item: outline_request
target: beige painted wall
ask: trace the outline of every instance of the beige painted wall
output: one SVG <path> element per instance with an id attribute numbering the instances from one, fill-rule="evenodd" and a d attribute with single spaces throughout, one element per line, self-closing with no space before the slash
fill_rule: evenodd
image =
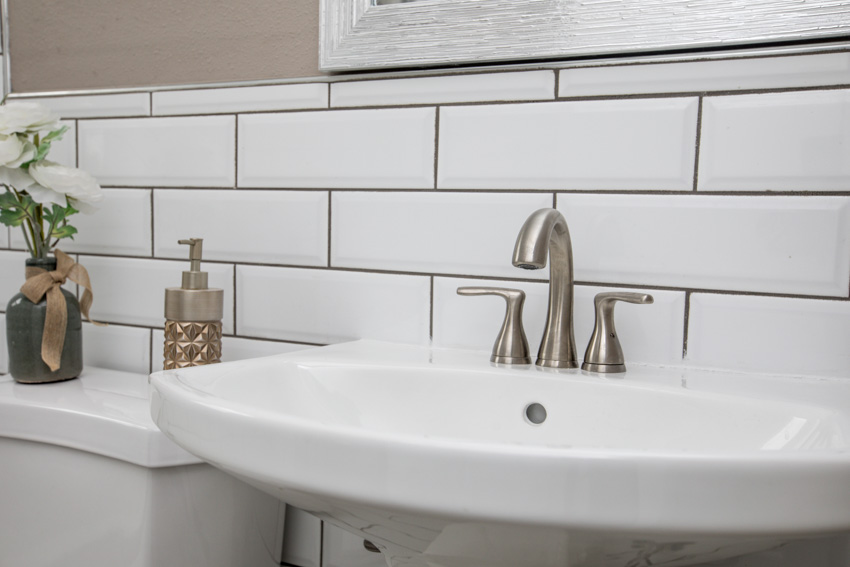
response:
<path id="1" fill-rule="evenodd" d="M 15 93 L 264 79 L 318 76 L 318 0 L 84 0 L 9 0 L 9 11 L 11 75 L 12 89 Z"/>

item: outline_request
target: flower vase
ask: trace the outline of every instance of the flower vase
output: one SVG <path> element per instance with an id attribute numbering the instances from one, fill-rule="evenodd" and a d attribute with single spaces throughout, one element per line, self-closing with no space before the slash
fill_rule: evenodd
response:
<path id="1" fill-rule="evenodd" d="M 54 371 L 42 360 L 42 341 L 47 310 L 47 302 L 45 297 L 37 303 L 33 303 L 22 293 L 16 294 L 8 303 L 5 313 L 9 372 L 18 383 L 46 383 L 68 380 L 76 377 L 81 373 L 83 365 L 82 346 L 82 320 L 79 302 L 74 295 L 65 289 L 61 289 L 67 308 L 67 321 L 59 368 Z M 57 263 L 55 257 L 42 258 L 30 258 L 26 259 L 26 266 L 41 268 L 47 271 L 55 271 Z"/>

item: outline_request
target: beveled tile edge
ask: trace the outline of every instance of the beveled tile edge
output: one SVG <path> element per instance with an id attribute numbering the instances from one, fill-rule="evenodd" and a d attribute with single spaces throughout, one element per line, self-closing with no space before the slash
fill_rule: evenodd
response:
<path id="1" fill-rule="evenodd" d="M 552 70 L 527 70 L 511 72 L 430 77 L 378 79 L 332 83 L 330 89 L 330 108 L 367 107 L 389 105 L 446 104 L 485 102 L 532 101 L 554 100 L 555 74 Z M 519 82 L 510 85 L 490 84 L 482 86 L 480 82 L 498 83 L 500 79 Z M 435 85 L 444 84 L 442 92 Z"/>
<path id="2" fill-rule="evenodd" d="M 850 52 L 834 53 L 817 53 L 774 57 L 651 63 L 615 66 L 609 65 L 594 67 L 577 67 L 559 70 L 559 98 L 606 96 L 668 94 L 698 92 L 708 94 L 721 92 L 816 87 L 850 84 Z M 577 85 L 569 81 L 570 77 L 580 77 L 583 81 Z M 711 86 L 719 81 L 726 82 L 722 87 Z M 689 76 L 682 80 L 681 73 Z M 640 81 L 646 84 L 635 87 Z M 684 84 L 690 80 L 695 84 Z"/>
<path id="3" fill-rule="evenodd" d="M 13 99 L 29 102 L 37 102 L 46 106 L 65 119 L 84 118 L 139 117 L 146 117 L 151 115 L 150 96 L 148 92 L 138 92 L 136 93 L 104 94 L 80 95 L 56 97 L 32 97 Z"/>
<path id="4" fill-rule="evenodd" d="M 325 83 L 301 83 L 288 85 L 246 86 L 227 88 L 161 91 L 152 93 L 153 104 L 152 116 L 198 115 L 224 113 L 267 112 L 290 110 L 328 109 L 328 93 L 329 85 Z"/>

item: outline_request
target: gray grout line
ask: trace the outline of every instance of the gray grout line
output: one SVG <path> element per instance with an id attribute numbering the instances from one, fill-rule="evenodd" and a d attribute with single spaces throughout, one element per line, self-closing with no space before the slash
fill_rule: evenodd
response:
<path id="1" fill-rule="evenodd" d="M 432 343 L 433 342 L 434 336 L 434 321 L 435 303 L 434 286 L 435 280 L 435 276 L 432 275 L 430 278 L 430 304 L 429 327 L 429 337 Z"/>
<path id="2" fill-rule="evenodd" d="M 690 308 L 690 304 L 691 292 L 687 291 L 685 294 L 684 317 L 683 339 L 682 350 L 682 360 L 685 360 L 687 356 L 688 343 Z"/>
<path id="3" fill-rule="evenodd" d="M 306 113 L 319 112 L 344 112 L 350 110 L 384 110 L 446 106 L 455 107 L 536 104 L 554 104 L 566 102 L 576 102 L 679 98 L 691 98 L 705 96 L 718 97 L 742 95 L 850 89 L 850 82 L 841 84 L 805 86 L 801 87 L 777 87 L 734 90 L 661 92 L 632 94 L 590 95 L 569 97 L 530 99 L 468 101 L 458 102 L 421 102 L 417 103 L 304 108 L 290 108 L 259 110 L 223 110 L 219 112 L 190 113 L 159 115 L 142 115 L 65 117 L 69 120 L 95 121 L 100 120 L 120 120 L 144 118 L 194 118 L 234 115 Z"/>
<path id="4" fill-rule="evenodd" d="M 155 190 L 150 188 L 150 214 L 151 230 L 150 257 L 153 258 L 155 257 Z"/>
<path id="5" fill-rule="evenodd" d="M 694 164 L 693 185 L 693 191 L 698 192 L 698 182 L 701 142 L 701 137 L 703 114 L 703 105 L 704 97 L 700 96 L 698 100 L 697 119 L 696 127 L 695 144 Z"/>
<path id="6" fill-rule="evenodd" d="M 440 123 L 441 109 L 442 107 L 438 106 L 435 109 L 435 122 L 434 145 L 434 160 L 433 175 L 434 177 L 433 186 L 434 191 L 438 189 L 439 156 Z"/>
<path id="7" fill-rule="evenodd" d="M 691 189 L 686 190 L 608 189 L 554 189 L 550 188 L 530 189 L 515 188 L 505 189 L 494 189 L 490 188 L 476 189 L 465 188 L 461 189 L 408 188 L 304 187 L 282 187 L 222 186 L 218 187 L 202 186 L 157 186 L 155 190 L 212 191 L 260 191 L 283 192 L 328 192 L 392 193 L 469 194 L 548 194 L 553 193 L 599 195 L 699 196 L 750 197 L 850 197 L 850 191 L 835 191 L 816 189 L 803 191 L 797 190 L 727 191 L 704 191 L 696 192 Z M 126 185 L 111 184 L 104 187 L 110 189 L 150 189 L 152 184 Z"/>
<path id="8" fill-rule="evenodd" d="M 239 130 L 238 126 L 239 122 L 239 116 L 236 114 L 234 114 L 234 181 L 234 185 L 237 189 L 239 186 L 239 178 L 238 173 L 239 169 L 239 161 L 238 157 L 239 153 Z"/>
<path id="9" fill-rule="evenodd" d="M 332 253 L 332 203 L 333 191 L 328 190 L 328 203 L 327 226 L 327 258 L 326 263 L 328 268 L 332 267 L 332 261 L 331 263 Z"/>

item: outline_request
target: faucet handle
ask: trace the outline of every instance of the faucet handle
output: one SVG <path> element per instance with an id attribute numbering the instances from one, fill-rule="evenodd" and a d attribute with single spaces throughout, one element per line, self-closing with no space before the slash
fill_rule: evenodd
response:
<path id="1" fill-rule="evenodd" d="M 605 373 L 620 373 L 626 371 L 623 352 L 614 325 L 614 307 L 617 301 L 622 301 L 639 304 L 650 304 L 654 302 L 652 295 L 632 292 L 604 292 L 596 295 L 594 300 L 595 312 L 595 326 L 585 354 L 585 358 L 581 368 L 587 371 Z"/>
<path id="2" fill-rule="evenodd" d="M 498 336 L 494 344 L 490 360 L 495 363 L 508 364 L 531 364 L 528 343 L 522 325 L 522 313 L 525 297 L 525 292 L 521 290 L 495 287 L 459 287 L 457 291 L 458 295 L 472 296 L 479 295 L 496 295 L 504 298 L 507 303 L 505 318 Z"/>

